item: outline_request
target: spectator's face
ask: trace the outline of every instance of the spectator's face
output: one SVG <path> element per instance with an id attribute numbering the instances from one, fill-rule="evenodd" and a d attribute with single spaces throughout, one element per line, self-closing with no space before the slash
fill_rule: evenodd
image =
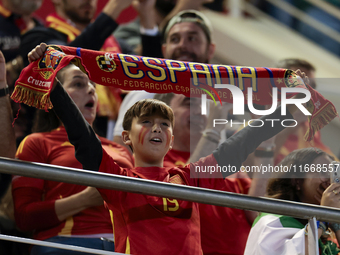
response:
<path id="1" fill-rule="evenodd" d="M 3 0 L 4 5 L 6 2 L 7 4 L 6 5 L 10 6 L 12 12 L 23 15 L 29 15 L 40 8 L 43 2 L 43 0 Z"/>
<path id="2" fill-rule="evenodd" d="M 316 172 L 309 172 L 306 176 L 302 185 L 300 198 L 301 202 L 319 205 L 320 203 L 322 193 L 325 189 L 322 184 L 325 183 L 328 185 L 330 184 L 329 177 L 329 171 L 324 172 L 320 171 L 319 172 L 315 171 Z M 332 161 L 327 155 L 317 157 L 310 165 L 305 166 L 307 167 L 312 171 L 313 165 L 317 170 L 317 167 L 327 166 L 327 171 L 328 167 Z"/>
<path id="3" fill-rule="evenodd" d="M 195 23 L 191 22 L 184 22 L 176 24 L 170 29 L 165 43 L 162 48 L 164 58 L 185 61 L 205 63 L 208 63 L 211 58 L 213 57 L 215 46 L 214 44 L 208 43 L 208 39 L 200 26 Z"/>
<path id="4" fill-rule="evenodd" d="M 163 161 L 163 159 L 166 154 L 172 146 L 173 140 L 173 132 L 170 121 L 162 116 L 156 114 L 151 116 L 135 117 L 133 118 L 130 131 L 123 131 L 123 139 L 126 144 L 132 146 L 134 152 L 135 160 L 135 164 L 138 166 L 145 166 L 144 163 L 147 163 L 152 165 L 156 165 Z"/>
<path id="5" fill-rule="evenodd" d="M 93 18 L 96 11 L 97 4 L 97 0 L 62 0 L 61 5 L 61 7 L 66 15 L 74 22 L 84 24 L 86 25 L 90 23 Z"/>
<path id="6" fill-rule="evenodd" d="M 190 151 L 190 143 L 192 139 L 192 149 L 200 138 L 205 127 L 207 122 L 206 116 L 201 114 L 201 102 L 200 98 L 190 98 L 176 93 L 170 102 L 170 106 L 173 110 L 175 119 L 174 134 L 175 138 L 174 143 L 174 149 L 185 151 Z"/>
<path id="7" fill-rule="evenodd" d="M 92 124 L 96 116 L 96 112 L 98 99 L 96 92 L 95 85 L 89 80 L 88 76 L 81 71 L 78 67 L 72 66 L 67 69 L 63 74 L 63 86 L 78 107 L 81 112 L 86 120 L 91 124 Z"/>

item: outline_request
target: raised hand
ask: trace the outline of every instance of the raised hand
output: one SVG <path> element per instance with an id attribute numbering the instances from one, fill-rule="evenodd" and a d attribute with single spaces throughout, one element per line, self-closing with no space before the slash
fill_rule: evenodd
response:
<path id="1" fill-rule="evenodd" d="M 116 20 L 122 11 L 131 5 L 132 1 L 133 0 L 109 0 L 102 10 L 102 12 L 109 16 L 113 19 Z"/>
<path id="2" fill-rule="evenodd" d="M 233 104 L 232 103 L 224 102 L 223 101 L 222 106 L 219 102 L 215 105 L 213 101 L 210 101 L 209 111 L 208 122 L 207 121 L 208 125 L 207 128 L 213 128 L 209 126 L 212 125 L 214 121 L 214 119 L 227 119 L 229 111 L 233 108 Z M 216 125 L 214 128 L 216 130 L 221 131 L 225 128 L 225 125 Z"/>
<path id="3" fill-rule="evenodd" d="M 303 72 L 299 69 L 295 70 L 295 73 L 302 78 L 305 84 L 309 84 L 309 79 L 307 75 L 306 76 L 305 72 Z"/>
<path id="4" fill-rule="evenodd" d="M 42 44 L 38 45 L 32 50 L 28 53 L 28 59 L 30 63 L 35 61 L 39 59 L 39 58 L 43 56 L 43 55 L 46 50 L 47 46 L 45 43 L 40 43 Z"/>
<path id="5" fill-rule="evenodd" d="M 143 28 L 152 29 L 156 26 L 156 20 L 155 9 L 154 7 L 156 3 L 156 0 L 134 0 L 133 2 L 133 6 L 139 14 L 140 22 L 140 23 Z"/>

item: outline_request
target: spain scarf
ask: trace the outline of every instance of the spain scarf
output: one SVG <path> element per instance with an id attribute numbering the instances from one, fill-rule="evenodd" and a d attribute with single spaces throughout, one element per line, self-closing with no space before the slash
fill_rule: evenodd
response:
<path id="1" fill-rule="evenodd" d="M 292 87 L 308 89 L 311 93 L 311 100 L 306 104 L 308 111 L 312 114 L 309 118 L 309 129 L 304 139 L 311 141 L 315 133 L 337 116 L 336 110 L 333 104 L 327 100 L 319 93 L 303 83 L 302 79 L 291 70 L 275 68 L 231 66 L 185 62 L 175 60 L 163 59 L 89 50 L 64 46 L 50 46 L 41 58 L 27 66 L 22 72 L 16 83 L 15 89 L 11 97 L 15 102 L 21 102 L 40 109 L 51 109 L 52 105 L 49 97 L 54 79 L 58 71 L 70 63 L 77 65 L 83 72 L 88 74 L 90 79 L 94 82 L 106 86 L 112 86 L 127 90 L 143 90 L 153 93 L 172 93 L 182 94 L 188 97 L 200 97 L 202 93 L 208 93 L 212 99 L 218 98 L 220 102 L 224 101 L 233 102 L 232 95 L 228 89 L 214 89 L 215 84 L 231 84 L 237 86 L 244 94 L 248 93 L 248 88 L 252 88 L 253 93 L 252 100 L 254 104 L 267 105 L 272 103 L 272 90 L 275 86 L 279 92 L 284 87 Z"/>

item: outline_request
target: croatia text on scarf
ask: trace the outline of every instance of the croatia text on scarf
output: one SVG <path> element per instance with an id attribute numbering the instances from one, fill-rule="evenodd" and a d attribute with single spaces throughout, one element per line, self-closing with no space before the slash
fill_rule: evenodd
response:
<path id="1" fill-rule="evenodd" d="M 233 66 L 185 62 L 174 60 L 163 59 L 89 50 L 64 46 L 49 46 L 43 56 L 38 60 L 33 62 L 24 69 L 16 83 L 15 89 L 11 97 L 15 102 L 21 102 L 40 109 L 51 109 L 52 107 L 49 97 L 56 73 L 71 62 L 79 67 L 83 72 L 87 73 L 93 82 L 107 86 L 114 86 L 126 90 L 143 90 L 154 93 L 172 93 L 182 94 L 188 97 L 199 97 L 205 91 L 212 91 L 218 99 L 222 101 L 232 102 L 232 93 L 227 89 L 214 89 L 215 84 L 231 84 L 237 86 L 246 96 L 248 87 L 252 87 L 253 95 L 252 101 L 256 104 L 263 105 L 272 104 L 272 90 L 275 86 L 280 94 L 281 88 L 290 87 L 309 89 L 312 99 L 305 105 L 312 115 L 308 116 L 309 120 L 309 128 L 304 139 L 311 141 L 315 133 L 337 116 L 336 110 L 333 104 L 324 98 L 320 93 L 303 83 L 302 79 L 291 70 L 275 68 Z M 205 85 L 198 81 L 205 80 Z"/>

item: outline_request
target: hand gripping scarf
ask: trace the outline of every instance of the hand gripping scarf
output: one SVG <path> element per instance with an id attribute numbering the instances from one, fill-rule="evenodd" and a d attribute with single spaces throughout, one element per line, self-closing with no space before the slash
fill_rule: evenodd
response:
<path id="1" fill-rule="evenodd" d="M 324 98 L 320 93 L 303 83 L 302 79 L 291 70 L 275 68 L 231 66 L 185 62 L 172 60 L 96 51 L 64 46 L 49 46 L 43 56 L 23 69 L 19 78 L 16 83 L 14 91 L 11 97 L 15 102 L 21 102 L 34 107 L 47 110 L 53 107 L 49 98 L 54 79 L 58 71 L 70 63 L 77 65 L 93 82 L 107 86 L 112 86 L 127 90 L 143 90 L 154 93 L 172 93 L 182 94 L 188 97 L 199 97 L 205 92 L 215 99 L 211 92 L 221 101 L 232 102 L 232 93 L 227 89 L 214 89 L 214 84 L 231 84 L 237 86 L 246 96 L 248 87 L 252 87 L 253 95 L 252 100 L 254 104 L 265 105 L 272 104 L 272 89 L 276 87 L 280 94 L 281 88 L 292 87 L 308 89 L 311 94 L 311 100 L 305 104 L 311 114 L 309 117 L 309 128 L 304 138 L 309 141 L 313 139 L 315 133 L 337 116 L 336 110 L 333 104 Z M 204 80 L 204 85 L 200 81 Z"/>

